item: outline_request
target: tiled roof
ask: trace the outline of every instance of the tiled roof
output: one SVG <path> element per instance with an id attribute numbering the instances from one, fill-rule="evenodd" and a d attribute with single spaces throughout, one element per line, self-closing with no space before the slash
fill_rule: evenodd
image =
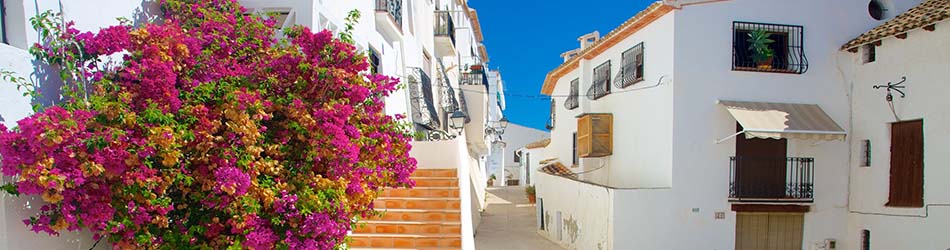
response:
<path id="1" fill-rule="evenodd" d="M 550 138 L 546 138 L 541 140 L 533 142 L 532 142 L 526 145 L 525 148 L 529 149 L 542 148 L 547 146 L 550 144 L 551 140 Z"/>
<path id="2" fill-rule="evenodd" d="M 846 50 L 877 41 L 884 38 L 905 33 L 908 31 L 934 24 L 937 22 L 950 18 L 950 0 L 928 0 L 900 15 L 899 15 L 879 26 L 872 29 L 843 45 L 840 50 Z"/>
<path id="3" fill-rule="evenodd" d="M 559 176 L 572 179 L 577 179 L 577 174 L 574 173 L 569 169 L 565 166 L 559 162 L 555 162 L 545 166 L 540 169 L 541 172 L 546 173 L 552 175 Z"/>
<path id="4" fill-rule="evenodd" d="M 639 30 L 673 10 L 673 7 L 665 4 L 661 1 L 657 1 L 627 20 L 618 27 L 593 44 L 581 50 L 578 55 L 567 61 L 548 73 L 542 87 L 542 94 L 551 94 L 558 79 L 577 67 L 580 59 L 591 59 L 605 51 Z"/>

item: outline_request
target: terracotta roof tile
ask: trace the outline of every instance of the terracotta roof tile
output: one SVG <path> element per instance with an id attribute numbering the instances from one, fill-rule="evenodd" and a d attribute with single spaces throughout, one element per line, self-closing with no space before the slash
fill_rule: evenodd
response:
<path id="1" fill-rule="evenodd" d="M 587 59 L 591 59 L 608 49 L 639 30 L 673 10 L 673 7 L 665 4 L 661 1 L 657 1 L 627 20 L 615 29 L 596 42 L 581 50 L 578 55 L 564 63 L 548 73 L 542 87 L 542 94 L 551 94 L 558 79 L 570 71 L 578 66 L 578 61 L 582 58 Z"/>
<path id="2" fill-rule="evenodd" d="M 532 142 L 526 145 L 525 148 L 529 149 L 542 148 L 547 146 L 550 144 L 551 140 L 550 138 L 546 138 L 541 140 L 533 142 Z"/>
<path id="3" fill-rule="evenodd" d="M 877 41 L 884 38 L 904 33 L 911 30 L 930 25 L 943 20 L 950 18 L 950 0 L 927 0 L 919 5 L 870 30 L 845 44 L 841 48 L 841 50 L 846 50 Z"/>
<path id="4" fill-rule="evenodd" d="M 540 169 L 541 172 L 546 173 L 552 175 L 559 176 L 571 179 L 577 179 L 577 174 L 574 173 L 569 169 L 565 166 L 559 162 L 555 162 L 545 166 Z"/>

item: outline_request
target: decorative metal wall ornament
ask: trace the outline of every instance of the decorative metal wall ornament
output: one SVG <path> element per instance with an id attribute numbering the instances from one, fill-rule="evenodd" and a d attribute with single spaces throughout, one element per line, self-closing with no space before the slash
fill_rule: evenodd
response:
<path id="1" fill-rule="evenodd" d="M 892 91 L 895 91 L 899 93 L 901 98 L 905 98 L 906 94 L 900 89 L 904 89 L 906 86 L 901 85 L 906 82 L 906 76 L 902 76 L 900 82 L 896 83 L 889 82 L 885 85 L 876 85 L 871 88 L 876 89 L 885 88 L 886 94 L 885 99 L 888 104 L 891 111 L 894 116 L 896 121 L 901 121 L 894 108 Z"/>
<path id="2" fill-rule="evenodd" d="M 886 101 L 890 102 L 893 100 L 893 96 L 891 92 L 892 90 L 897 92 L 901 95 L 901 99 L 906 97 L 906 94 L 900 89 L 903 89 L 907 86 L 901 86 L 905 81 L 906 83 L 906 77 L 902 76 L 900 82 L 896 83 L 889 82 L 885 85 L 877 85 L 873 86 L 873 89 L 877 89 L 884 88 L 886 89 Z"/>

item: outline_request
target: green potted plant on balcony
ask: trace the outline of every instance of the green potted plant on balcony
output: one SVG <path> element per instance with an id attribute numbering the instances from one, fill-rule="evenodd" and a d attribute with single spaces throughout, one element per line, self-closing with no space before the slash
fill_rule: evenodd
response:
<path id="1" fill-rule="evenodd" d="M 536 190 L 534 186 L 533 185 L 529 185 L 525 187 L 525 190 L 529 203 L 534 204 L 536 203 Z"/>
<path id="2" fill-rule="evenodd" d="M 489 186 L 493 186 L 495 179 L 496 181 L 496 177 L 493 173 L 492 176 L 491 174 L 487 182 L 488 187 Z"/>
<path id="3" fill-rule="evenodd" d="M 748 35 L 749 49 L 753 52 L 751 56 L 756 65 L 760 69 L 771 69 L 774 55 L 774 50 L 768 46 L 776 41 L 769 38 L 771 34 L 764 30 L 758 29 L 751 31 Z"/>

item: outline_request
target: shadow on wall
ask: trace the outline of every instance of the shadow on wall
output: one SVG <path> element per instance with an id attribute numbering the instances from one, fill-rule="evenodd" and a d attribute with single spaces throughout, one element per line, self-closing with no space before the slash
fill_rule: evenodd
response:
<path id="1" fill-rule="evenodd" d="M 48 107 L 55 105 L 64 101 L 61 90 L 65 83 L 60 77 L 59 69 L 33 58 L 34 72 L 30 75 L 30 79 L 39 92 L 43 95 L 36 99 L 31 100 L 31 104 L 35 106 Z M 161 17 L 161 7 L 158 1 L 152 1 L 142 0 L 139 7 L 133 10 L 131 21 L 134 27 L 139 27 L 149 23 L 159 22 Z M 121 66 L 121 57 L 113 55 L 103 63 L 101 69 L 108 69 L 114 67 Z M 41 12 L 37 9 L 36 16 Z M 1 117 L 0 122 L 5 122 Z M 93 34 L 98 30 L 92 30 Z M 39 36 L 37 40 L 43 40 Z"/>

